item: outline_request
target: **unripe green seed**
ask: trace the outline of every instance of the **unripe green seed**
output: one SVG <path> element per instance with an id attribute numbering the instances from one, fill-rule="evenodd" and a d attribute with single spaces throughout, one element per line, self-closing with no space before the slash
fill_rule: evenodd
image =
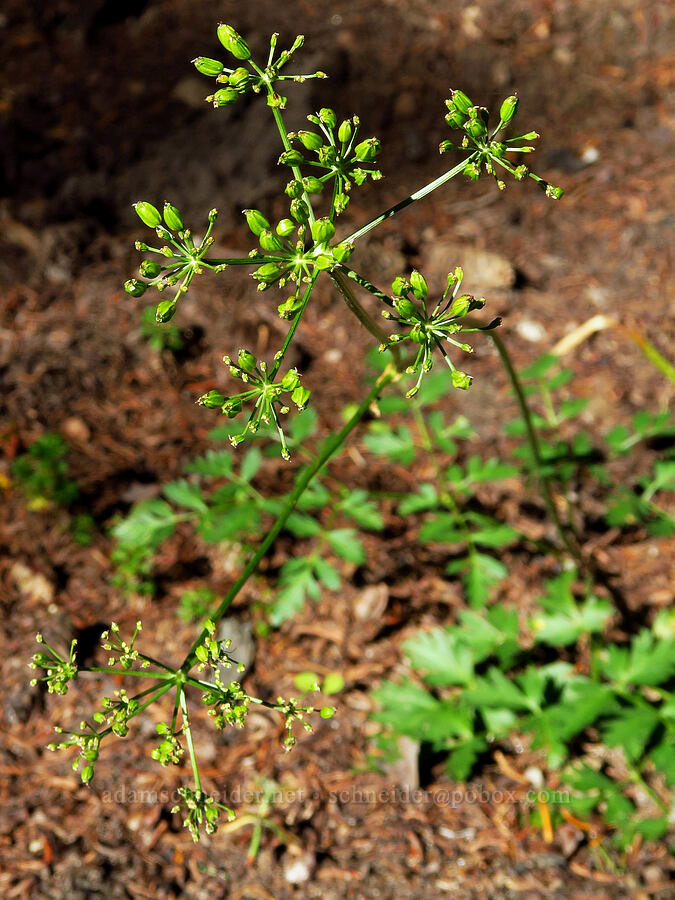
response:
<path id="1" fill-rule="evenodd" d="M 302 130 L 297 133 L 298 138 L 306 149 L 313 151 L 318 151 L 323 145 L 323 140 L 321 136 L 312 131 Z"/>
<path id="2" fill-rule="evenodd" d="M 297 370 L 291 368 L 285 375 L 282 380 L 281 385 L 283 390 L 291 392 L 299 385 L 300 379 Z"/>
<path id="3" fill-rule="evenodd" d="M 174 206 L 167 202 L 165 202 L 163 211 L 164 221 L 169 229 L 173 231 L 182 231 L 185 227 L 180 211 Z"/>
<path id="4" fill-rule="evenodd" d="M 507 124 L 514 118 L 517 112 L 519 101 L 517 95 L 511 95 L 504 100 L 500 109 L 500 118 L 503 123 Z"/>
<path id="5" fill-rule="evenodd" d="M 320 717 L 324 719 L 330 719 L 335 715 L 336 711 L 336 707 L 330 706 L 326 706 L 320 709 Z"/>
<path id="6" fill-rule="evenodd" d="M 410 276 L 410 282 L 413 294 L 417 299 L 421 300 L 425 299 L 428 294 L 428 287 L 425 279 L 417 270 L 413 270 Z"/>
<path id="7" fill-rule="evenodd" d="M 218 38 L 222 44 L 236 59 L 245 60 L 251 57 L 251 51 L 244 39 L 231 26 L 224 24 L 218 25 L 217 34 Z"/>
<path id="8" fill-rule="evenodd" d="M 321 108 L 319 111 L 318 116 L 322 124 L 326 125 L 330 129 L 336 128 L 337 120 L 335 112 L 329 108 Z"/>
<path id="9" fill-rule="evenodd" d="M 335 261 L 331 255 L 321 254 L 314 259 L 314 264 L 315 268 L 319 271 L 325 271 L 335 266 Z"/>
<path id="10" fill-rule="evenodd" d="M 279 163 L 293 166 L 302 164 L 304 162 L 304 158 L 300 151 L 292 149 L 282 153 L 279 158 Z"/>
<path id="11" fill-rule="evenodd" d="M 278 265 L 274 263 L 265 263 L 259 267 L 252 273 L 252 277 L 262 282 L 271 283 L 279 277 L 281 271 Z"/>
<path id="12" fill-rule="evenodd" d="M 396 297 L 393 302 L 394 307 L 402 318 L 407 319 L 417 319 L 417 309 L 412 301 L 404 297 Z"/>
<path id="13" fill-rule="evenodd" d="M 299 409 L 303 409 L 306 405 L 311 393 L 309 389 L 299 384 L 293 391 L 291 397 L 292 401 Z"/>
<path id="14" fill-rule="evenodd" d="M 471 118 L 464 127 L 466 132 L 473 138 L 477 140 L 482 138 L 487 134 L 484 122 L 479 118 Z"/>
<path id="15" fill-rule="evenodd" d="M 344 144 L 348 143 L 352 135 L 353 131 L 351 121 L 347 119 L 342 122 L 339 127 L 338 132 L 338 139 Z"/>
<path id="16" fill-rule="evenodd" d="M 359 143 L 354 150 L 355 158 L 360 161 L 373 161 L 379 153 L 381 149 L 380 141 L 377 138 L 371 137 Z"/>
<path id="17" fill-rule="evenodd" d="M 301 198 L 304 191 L 302 182 L 298 180 L 294 179 L 286 184 L 284 190 L 287 195 L 293 199 Z"/>
<path id="18" fill-rule="evenodd" d="M 277 234 L 282 237 L 287 237 L 292 234 L 296 227 L 296 223 L 290 219 L 284 218 L 277 224 L 276 229 Z"/>
<path id="19" fill-rule="evenodd" d="M 323 189 L 323 184 L 316 176 L 307 176 L 302 179 L 302 184 L 306 192 L 310 194 L 319 194 Z"/>
<path id="20" fill-rule="evenodd" d="M 353 245 L 346 243 L 341 243 L 332 248 L 333 258 L 339 263 L 347 262 L 353 251 Z"/>
<path id="21" fill-rule="evenodd" d="M 315 242 L 319 244 L 329 241 L 335 235 L 335 226 L 327 217 L 323 217 L 312 222 L 311 229 L 312 237 Z"/>
<path id="22" fill-rule="evenodd" d="M 266 251 L 276 251 L 283 248 L 283 243 L 270 229 L 264 229 L 259 236 L 259 243 L 261 248 Z"/>
<path id="23" fill-rule="evenodd" d="M 241 349 L 238 354 L 238 364 L 241 369 L 248 373 L 254 372 L 257 364 L 257 359 L 249 350 Z"/>
<path id="24" fill-rule="evenodd" d="M 134 208 L 141 221 L 150 228 L 154 228 L 160 225 L 162 220 L 159 212 L 155 206 L 145 200 L 134 204 Z"/>
<path id="25" fill-rule="evenodd" d="M 214 389 L 199 397 L 197 403 L 201 406 L 208 408 L 218 408 L 222 406 L 226 398 L 217 390 Z"/>
<path id="26" fill-rule="evenodd" d="M 203 57 L 198 57 L 192 60 L 192 62 L 195 67 L 200 73 L 210 77 L 216 77 L 222 72 L 224 67 L 222 63 L 214 59 Z"/>
<path id="27" fill-rule="evenodd" d="M 467 119 L 466 115 L 458 110 L 452 109 L 445 117 L 446 123 L 452 128 L 462 128 Z"/>
<path id="28" fill-rule="evenodd" d="M 291 214 L 296 221 L 297 222 L 303 224 L 307 222 L 309 218 L 309 209 L 306 203 L 301 199 L 292 199 L 290 206 L 290 210 Z"/>
<path id="29" fill-rule="evenodd" d="M 94 768 L 92 765 L 88 765 L 83 768 L 80 776 L 83 784 L 88 784 L 92 779 L 94 775 Z"/>
<path id="30" fill-rule="evenodd" d="M 229 84 L 240 92 L 245 92 L 251 77 L 250 73 L 245 67 L 238 67 L 229 77 Z"/>
<path id="31" fill-rule="evenodd" d="M 124 284 L 124 290 L 133 297 L 140 297 L 146 292 L 148 285 L 144 282 L 137 279 L 129 279 Z"/>
<path id="32" fill-rule="evenodd" d="M 564 189 L 553 185 L 548 183 L 545 190 L 546 196 L 553 199 L 560 199 L 564 193 Z"/>
<path id="33" fill-rule="evenodd" d="M 472 381 L 472 377 L 458 370 L 454 370 L 451 374 L 451 380 L 454 387 L 464 390 L 468 390 L 470 388 Z"/>
<path id="34" fill-rule="evenodd" d="M 452 98 L 452 102 L 455 108 L 462 113 L 467 114 L 474 104 L 466 94 L 459 90 L 453 90 L 451 94 Z"/>
<path id="35" fill-rule="evenodd" d="M 156 261 L 147 259 L 142 261 L 139 269 L 141 276 L 148 278 L 155 278 L 161 273 L 162 267 Z"/>
<path id="36" fill-rule="evenodd" d="M 246 218 L 249 229 L 254 235 L 259 236 L 262 232 L 262 231 L 270 228 L 270 224 L 260 211 L 253 209 L 244 209 L 243 212 Z"/>
<path id="37" fill-rule="evenodd" d="M 176 301 L 167 299 L 160 302 L 156 309 L 156 322 L 159 324 L 163 324 L 171 320 L 175 314 L 176 310 Z"/>
<path id="38" fill-rule="evenodd" d="M 240 413 L 242 409 L 242 405 L 241 401 L 237 400 L 233 400 L 225 403 L 222 408 L 222 412 L 229 418 L 234 418 Z"/>
<path id="39" fill-rule="evenodd" d="M 239 99 L 239 93 L 235 88 L 227 87 L 216 91 L 212 96 L 207 99 L 212 101 L 214 106 L 218 108 L 234 104 Z"/>
<path id="40" fill-rule="evenodd" d="M 402 276 L 397 276 L 392 283 L 392 291 L 395 296 L 401 296 L 409 290 L 410 286 L 406 278 Z"/>

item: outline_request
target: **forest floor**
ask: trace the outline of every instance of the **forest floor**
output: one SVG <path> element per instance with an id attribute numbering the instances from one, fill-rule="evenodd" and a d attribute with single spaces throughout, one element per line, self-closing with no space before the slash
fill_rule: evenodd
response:
<path id="1" fill-rule="evenodd" d="M 207 83 L 188 63 L 196 55 L 217 55 L 215 23 L 230 20 L 260 52 L 269 30 L 307 35 L 301 64 L 332 76 L 298 88 L 289 105 L 295 125 L 320 105 L 359 115 L 367 133 L 382 139 L 384 180 L 355 195 L 347 217 L 355 227 L 443 171 L 436 147 L 447 135 L 443 100 L 456 87 L 491 107 L 517 87 L 522 124 L 543 134 L 533 168 L 567 191 L 557 204 L 528 183 L 499 192 L 488 178 L 474 185 L 457 180 L 376 231 L 359 253 L 359 266 L 382 286 L 414 264 L 439 288 L 448 269 L 464 264 L 467 290 L 485 295 L 519 366 L 525 366 L 594 315 L 606 315 L 647 335 L 662 355 L 672 357 L 675 36 L 671 4 L 654 0 L 477 0 L 471 5 L 425 0 L 374 2 L 161 0 L 47 4 L 7 1 L 0 19 L 4 80 L 0 94 L 0 571 L 2 703 L 0 854 L 0 890 L 6 898 L 288 898 L 557 898 L 672 897 L 673 867 L 664 844 L 646 843 L 603 867 L 592 841 L 576 839 L 562 826 L 548 843 L 528 812 L 517 775 L 544 764 L 541 754 L 513 741 L 465 787 L 449 782 L 442 763 L 427 759 L 413 778 L 422 791 L 411 797 L 390 772 L 372 769 L 372 687 L 402 671 L 401 643 L 415 627 L 453 622 L 462 601 L 459 587 L 415 557 L 415 534 L 399 527 L 368 537 L 368 562 L 337 596 L 328 592 L 279 629 L 258 638 L 247 685 L 251 691 L 290 693 L 294 674 L 319 666 L 340 671 L 346 681 L 338 716 L 284 754 L 279 723 L 260 715 L 250 728 L 225 739 L 199 726 L 209 786 L 231 792 L 239 811 L 254 806 L 263 776 L 283 786 L 270 816 L 288 834 L 287 845 L 265 830 L 256 862 L 246 863 L 250 827 L 221 832 L 195 846 L 169 807 L 182 773 L 160 769 L 149 758 L 153 732 L 107 746 L 91 787 L 80 786 L 64 755 L 45 752 L 55 722 L 70 723 L 96 700 L 95 684 L 81 680 L 63 699 L 29 688 L 27 665 L 38 629 L 65 646 L 74 634 L 85 642 L 112 619 L 127 627 L 141 617 L 146 641 L 179 660 L 195 629 L 176 620 L 176 600 L 188 586 L 227 590 L 233 575 L 217 554 L 183 533 L 158 560 L 162 589 L 155 597 L 125 596 L 112 584 L 110 522 L 182 472 L 184 464 L 211 445 L 206 435 L 218 420 L 193 401 L 223 379 L 222 354 L 247 345 L 261 355 L 278 346 L 287 326 L 276 317 L 276 296 L 256 294 L 247 278 L 234 273 L 198 281 L 176 319 L 185 345 L 178 352 L 152 350 L 140 330 L 141 306 L 120 288 L 139 263 L 132 242 L 142 235 L 131 202 L 169 199 L 197 223 L 217 205 L 216 248 L 246 254 L 252 243 L 239 211 L 248 206 L 282 215 L 277 141 L 262 108 L 253 102 L 216 112 L 203 101 Z M 583 341 L 564 361 L 576 372 L 570 396 L 592 397 L 582 419 L 590 435 L 639 411 L 673 408 L 673 387 L 616 328 Z M 326 287 L 309 310 L 298 338 L 297 363 L 310 387 L 322 434 L 333 428 L 344 406 L 361 398 L 371 337 L 357 332 L 344 305 Z M 674 602 L 673 542 L 636 531 L 628 543 L 602 531 L 587 536 L 629 607 L 640 618 Z M 45 432 L 62 433 L 81 496 L 70 510 L 31 511 L 11 479 L 11 462 Z M 475 341 L 472 390 L 448 401 L 473 423 L 486 456 L 506 452 L 501 426 L 516 410 L 490 343 Z M 405 469 L 355 451 L 335 463 L 343 482 L 375 490 L 412 477 Z M 502 599 L 515 603 L 536 593 L 546 565 L 513 554 Z M 280 540 L 263 574 L 235 603 L 235 616 L 248 622 L 255 591 L 268 590 L 291 545 Z M 537 494 L 515 480 L 500 506 L 514 516 L 530 514 Z M 94 516 L 93 543 L 83 548 L 72 538 L 71 518 L 80 512 Z M 267 460 L 259 479 L 263 490 L 288 477 L 280 460 Z M 369 621 L 364 593 L 382 591 L 386 608 Z"/>

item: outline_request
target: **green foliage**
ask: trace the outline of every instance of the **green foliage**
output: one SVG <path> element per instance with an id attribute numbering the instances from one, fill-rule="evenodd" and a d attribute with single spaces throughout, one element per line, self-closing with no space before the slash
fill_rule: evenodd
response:
<path id="1" fill-rule="evenodd" d="M 78 483 L 68 477 L 68 464 L 66 459 L 69 449 L 68 445 L 59 434 L 45 434 L 36 440 L 25 453 L 18 457 L 12 464 L 11 473 L 29 502 L 29 508 L 36 511 L 49 509 L 56 505 L 67 507 L 78 497 Z"/>
<path id="2" fill-rule="evenodd" d="M 464 613 L 458 625 L 419 632 L 405 642 L 404 651 L 417 680 L 385 681 L 375 693 L 380 708 L 374 717 L 395 732 L 429 742 L 436 751 L 446 751 L 448 772 L 454 779 L 468 778 L 481 752 L 514 731 L 531 735 L 531 745 L 546 752 L 550 768 L 562 769 L 563 783 L 574 789 L 570 809 L 584 815 L 601 805 L 607 821 L 616 827 L 618 843 L 628 845 L 637 831 L 662 834 L 667 826 L 666 814 L 642 822 L 626 789 L 639 780 L 642 784 L 653 764 L 663 768 L 671 786 L 675 775 L 670 759 L 675 741 L 675 696 L 667 687 L 675 671 L 675 651 L 672 643 L 645 628 L 627 646 L 594 647 L 587 675 L 563 660 L 543 665 L 533 660 L 533 642 L 555 647 L 574 643 L 603 628 L 611 609 L 590 596 L 576 604 L 570 591 L 575 574 L 570 572 L 549 582 L 540 614 L 535 615 L 534 622 L 545 621 L 556 597 L 561 599 L 566 619 L 519 635 L 516 611 L 494 607 L 485 611 Z M 621 749 L 630 774 L 626 779 L 615 778 L 573 761 L 572 741 L 592 728 L 599 732 L 607 747 Z"/>

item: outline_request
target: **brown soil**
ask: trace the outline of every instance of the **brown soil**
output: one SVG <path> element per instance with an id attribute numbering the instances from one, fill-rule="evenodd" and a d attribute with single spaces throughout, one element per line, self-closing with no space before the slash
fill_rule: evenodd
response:
<path id="1" fill-rule="evenodd" d="M 673 19 L 669 3 L 656 0 L 479 0 L 472 5 L 420 0 L 217 3 L 212 0 L 55 0 L 50 4 L 6 0 L 0 18 L 4 78 L 0 92 L 0 478 L 0 581 L 3 702 L 0 886 L 6 898 L 229 897 L 421 898 L 672 897 L 665 844 L 637 845 L 618 869 L 601 865 L 592 841 L 563 826 L 547 844 L 525 805 L 517 776 L 543 759 L 514 742 L 466 788 L 448 783 L 442 764 L 424 764 L 422 796 L 410 798 L 369 768 L 371 687 L 401 670 L 400 644 L 415 626 L 453 621 L 462 595 L 432 562 L 415 570 L 414 533 L 369 539 L 366 572 L 338 596 L 329 595 L 257 645 L 251 692 L 290 692 L 295 672 L 325 666 L 346 676 L 339 717 L 283 754 L 278 723 L 260 715 L 251 728 L 224 739 L 199 725 L 208 788 L 240 792 L 233 804 L 244 812 L 265 776 L 285 786 L 271 817 L 287 831 L 287 846 L 267 830 L 256 863 L 245 863 L 250 827 L 223 832 L 195 846 L 168 809 L 180 777 L 148 759 L 154 731 L 106 746 L 92 787 L 80 787 L 64 756 L 45 753 L 54 722 L 74 722 L 100 695 L 90 680 L 56 700 L 28 687 L 26 665 L 38 629 L 62 646 L 77 632 L 83 642 L 112 618 L 128 628 L 140 616 L 147 645 L 179 660 L 195 629 L 175 622 L 176 598 L 203 575 L 215 590 L 226 590 L 233 574 L 186 535 L 171 545 L 159 565 L 167 575 L 161 598 L 124 598 L 110 584 L 108 524 L 140 495 L 179 475 L 185 462 L 204 449 L 215 418 L 193 404 L 198 393 L 223 381 L 221 356 L 242 345 L 262 354 L 278 346 L 285 327 L 276 317 L 273 291 L 261 299 L 237 273 L 198 282 L 178 318 L 188 346 L 178 354 L 150 351 L 139 333 L 140 306 L 119 287 L 137 265 L 134 199 L 170 199 L 195 223 L 218 205 L 217 246 L 245 253 L 251 245 L 239 211 L 248 205 L 280 213 L 277 139 L 259 103 L 217 111 L 202 102 L 209 84 L 188 65 L 194 55 L 218 55 L 214 24 L 230 20 L 260 53 L 272 28 L 287 42 L 300 29 L 307 38 L 300 65 L 329 72 L 330 81 L 310 82 L 291 93 L 291 124 L 322 104 L 360 115 L 366 131 L 382 138 L 384 181 L 355 195 L 349 215 L 356 225 L 443 171 L 435 149 L 446 134 L 443 100 L 455 86 L 490 107 L 517 87 L 523 125 L 543 134 L 533 168 L 567 189 L 558 205 L 527 183 L 499 194 L 489 181 L 470 186 L 459 179 L 376 232 L 359 254 L 360 267 L 381 285 L 411 263 L 441 274 L 473 253 L 484 269 L 466 275 L 485 290 L 519 364 L 525 365 L 594 314 L 607 314 L 644 333 L 665 356 L 672 355 L 673 265 Z M 646 407 L 655 411 L 672 405 L 673 388 L 616 329 L 581 343 L 568 362 L 576 371 L 572 394 L 593 397 L 584 420 L 591 434 Z M 344 405 L 362 395 L 368 337 L 357 332 L 345 309 L 326 288 L 309 312 L 296 346 L 324 431 L 332 427 Z M 93 546 L 81 549 L 72 539 L 68 512 L 32 513 L 7 478 L 13 459 L 46 431 L 60 431 L 72 445 L 71 470 L 82 491 L 75 512 L 90 512 L 97 524 Z M 610 533 L 588 534 L 616 592 L 640 621 L 674 600 L 673 544 L 637 532 L 627 542 Z M 477 426 L 485 453 L 504 451 L 500 426 L 513 409 L 505 380 L 487 340 L 473 359 L 474 388 L 451 402 Z M 503 599 L 527 604 L 535 597 L 549 563 L 513 555 Z M 378 488 L 410 473 L 347 453 L 335 469 L 347 482 Z M 358 623 L 353 610 L 366 588 L 385 583 L 390 601 L 382 622 Z M 525 516 L 536 496 L 519 485 L 496 501 L 506 517 Z M 236 604 L 242 619 L 266 583 L 264 575 Z M 289 476 L 272 460 L 261 475 L 265 486 Z M 482 251 L 496 253 L 506 277 L 495 278 Z M 294 886 L 288 878 L 304 864 L 310 877 Z M 288 549 L 282 542 L 271 560 L 275 569 Z"/>

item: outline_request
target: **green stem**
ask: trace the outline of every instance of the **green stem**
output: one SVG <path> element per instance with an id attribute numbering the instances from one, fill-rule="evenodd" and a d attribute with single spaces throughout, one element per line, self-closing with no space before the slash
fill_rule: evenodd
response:
<path id="1" fill-rule="evenodd" d="M 192 734 L 189 719 L 187 700 L 185 693 L 182 686 L 179 686 L 180 704 L 183 721 L 183 730 L 185 735 L 195 783 L 195 789 L 201 792 L 201 784 Z"/>
<path id="2" fill-rule="evenodd" d="M 343 243 L 353 243 L 387 219 L 392 217 L 399 212 L 416 201 L 426 196 L 463 171 L 464 169 L 478 154 L 473 153 L 459 164 L 387 210 L 347 237 L 343 239 Z"/>
<path id="3" fill-rule="evenodd" d="M 587 569 L 580 547 L 576 539 L 568 530 L 563 523 L 557 510 L 551 488 L 550 477 L 544 473 L 539 441 L 525 394 L 510 356 L 502 339 L 496 332 L 490 330 L 489 334 L 494 342 L 518 403 L 535 469 L 536 474 L 547 511 L 558 533 L 560 540 L 565 548 L 576 561 L 582 571 Z"/>
<path id="4" fill-rule="evenodd" d="M 340 266 L 328 274 L 350 310 L 359 320 L 370 333 L 377 339 L 380 344 L 385 343 L 389 340 L 389 336 L 362 306 L 354 294 Z"/>
<path id="5" fill-rule="evenodd" d="M 173 670 L 168 669 L 166 674 L 163 674 L 155 672 L 134 670 L 128 670 L 104 667 L 83 667 L 78 670 L 81 673 L 97 673 L 116 674 L 124 676 L 151 678 L 157 679 L 163 681 L 170 678 L 176 674 Z"/>
<path id="6" fill-rule="evenodd" d="M 224 615 L 237 595 L 257 568 L 260 562 L 282 529 L 300 498 L 315 476 L 356 427 L 369 409 L 370 405 L 388 384 L 396 380 L 399 376 L 394 366 L 388 365 L 371 390 L 344 427 L 326 441 L 320 454 L 302 472 L 277 518 L 256 552 L 211 617 L 211 621 L 217 624 Z M 181 668 L 186 674 L 195 662 L 195 650 L 210 634 L 205 627 L 190 649 Z"/>
<path id="7" fill-rule="evenodd" d="M 288 349 L 292 341 L 308 302 L 312 291 L 318 278 L 318 274 L 314 274 L 306 289 L 302 299 L 302 305 L 298 310 L 292 322 L 281 348 L 275 356 L 275 360 L 269 375 L 270 380 L 273 380 L 277 373 Z"/>

